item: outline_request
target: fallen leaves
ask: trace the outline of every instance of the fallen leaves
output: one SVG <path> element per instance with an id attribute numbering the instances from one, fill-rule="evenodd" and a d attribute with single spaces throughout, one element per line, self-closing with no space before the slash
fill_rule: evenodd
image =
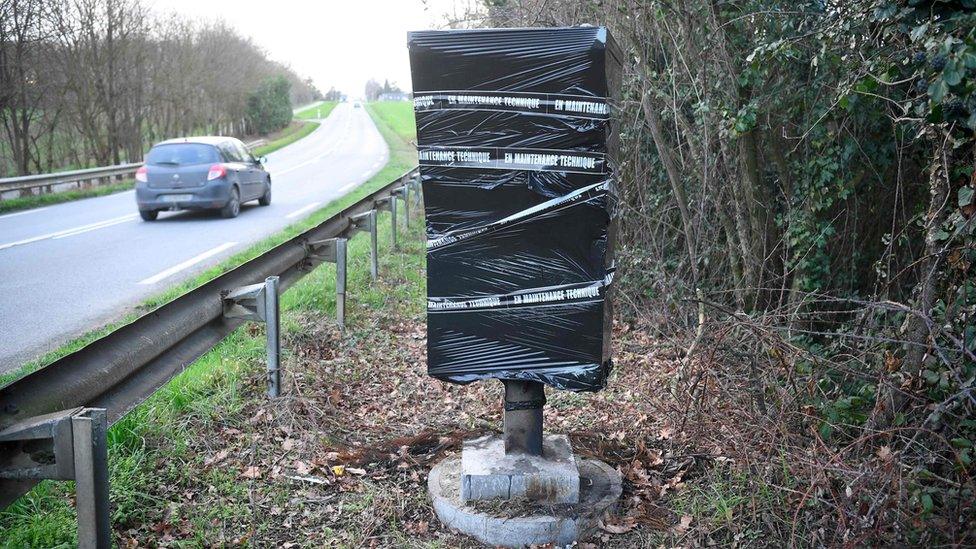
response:
<path id="1" fill-rule="evenodd" d="M 694 518 L 690 515 L 683 515 L 680 520 L 678 524 L 674 527 L 674 531 L 679 534 L 685 534 L 689 529 Z"/>
<path id="2" fill-rule="evenodd" d="M 636 525 L 636 519 L 633 517 L 625 517 L 621 518 L 613 517 L 606 517 L 598 522 L 598 527 L 604 531 L 613 534 L 624 534 L 634 529 Z"/>
<path id="3" fill-rule="evenodd" d="M 207 467 L 217 464 L 225 460 L 230 454 L 230 450 L 225 448 L 214 455 L 205 458 L 204 462 L 204 466 Z"/>
<path id="4" fill-rule="evenodd" d="M 239 475 L 243 478 L 252 479 L 258 479 L 262 477 L 262 473 L 260 468 L 256 466 L 249 466 Z"/>

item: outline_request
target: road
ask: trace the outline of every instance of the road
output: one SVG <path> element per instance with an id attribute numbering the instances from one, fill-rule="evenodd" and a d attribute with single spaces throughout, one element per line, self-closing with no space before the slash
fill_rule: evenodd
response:
<path id="1" fill-rule="evenodd" d="M 386 164 L 390 151 L 366 111 L 345 103 L 338 105 L 314 132 L 293 144 L 268 155 L 267 167 L 273 180 L 273 202 L 267 208 L 248 203 L 236 219 L 224 219 L 210 212 L 163 212 L 155 223 L 140 221 L 131 191 L 0 216 L 0 341 L 0 372 L 10 371 L 84 333 L 118 319 L 147 298 L 188 279 L 259 240 L 308 215 L 369 179 Z"/>

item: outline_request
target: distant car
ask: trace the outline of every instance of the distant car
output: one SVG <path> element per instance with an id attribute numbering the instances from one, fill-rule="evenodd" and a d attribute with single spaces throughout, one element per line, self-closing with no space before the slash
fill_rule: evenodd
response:
<path id="1" fill-rule="evenodd" d="M 223 218 L 232 218 L 239 215 L 241 204 L 255 199 L 263 206 L 271 204 L 271 176 L 264 168 L 265 158 L 255 159 L 238 138 L 206 136 L 172 139 L 154 145 L 145 158 L 145 163 L 136 173 L 136 200 L 140 216 L 147 221 L 154 221 L 163 210 L 208 209 L 218 210 Z"/>
<path id="2" fill-rule="evenodd" d="M 355 102 L 353 106 L 357 109 L 361 108 L 361 106 L 362 106 L 360 102 Z"/>

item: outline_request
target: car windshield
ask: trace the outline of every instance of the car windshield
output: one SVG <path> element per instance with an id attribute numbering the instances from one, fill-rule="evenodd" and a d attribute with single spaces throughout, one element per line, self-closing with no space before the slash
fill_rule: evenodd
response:
<path id="1" fill-rule="evenodd" d="M 146 158 L 146 164 L 151 165 L 189 165 L 221 162 L 217 150 L 214 146 L 196 143 L 180 143 L 174 144 L 160 145 L 152 148 Z"/>

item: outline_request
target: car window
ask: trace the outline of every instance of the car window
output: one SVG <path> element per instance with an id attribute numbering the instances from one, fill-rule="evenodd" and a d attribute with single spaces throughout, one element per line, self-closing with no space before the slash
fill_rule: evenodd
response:
<path id="1" fill-rule="evenodd" d="M 146 156 L 146 165 L 189 165 L 221 162 L 216 148 L 210 145 L 197 143 L 177 143 L 154 146 Z"/>
<path id="2" fill-rule="evenodd" d="M 231 142 L 225 142 L 218 145 L 225 158 L 229 162 L 241 162 L 242 160 L 238 151 Z"/>
<path id="3" fill-rule="evenodd" d="M 234 143 L 244 161 L 251 162 L 253 161 L 252 155 L 250 153 L 247 149 L 239 140 Z"/>

